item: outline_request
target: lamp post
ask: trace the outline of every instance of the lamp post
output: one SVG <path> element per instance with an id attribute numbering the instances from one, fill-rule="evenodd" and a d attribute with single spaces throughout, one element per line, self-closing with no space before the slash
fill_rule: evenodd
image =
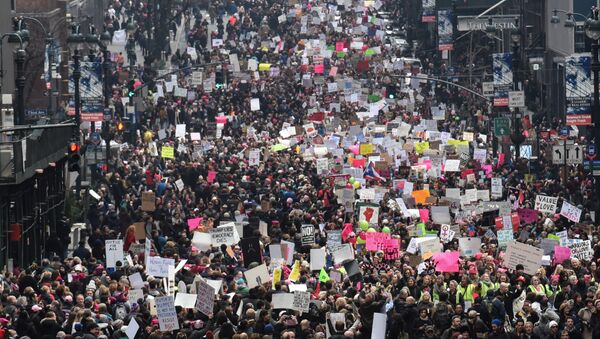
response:
<path id="1" fill-rule="evenodd" d="M 48 116 L 53 116 L 55 107 L 53 97 L 53 72 L 52 72 L 54 65 L 54 54 L 52 51 L 52 47 L 54 44 L 54 39 L 51 34 L 38 19 L 33 17 L 22 16 L 14 18 L 14 31 L 21 36 L 24 42 L 28 42 L 30 39 L 30 34 L 25 23 L 25 20 L 36 23 L 41 29 L 45 38 L 45 55 L 47 56 L 48 68 L 46 71 L 46 79 L 50 85 L 48 93 Z"/>
<path id="2" fill-rule="evenodd" d="M 24 49 L 24 43 L 22 38 L 19 34 L 15 33 L 4 33 L 0 38 L 0 51 L 3 38 L 8 37 L 9 43 L 19 43 L 19 47 L 15 54 L 15 60 L 17 71 L 15 79 L 17 102 L 17 107 L 15 117 L 15 125 L 19 125 L 24 124 L 25 120 L 24 97 L 24 89 L 25 81 L 24 68 L 24 64 L 26 53 Z"/>
<path id="3" fill-rule="evenodd" d="M 512 30 L 511 37 L 513 52 L 512 58 L 513 64 L 513 90 L 517 91 L 521 89 L 520 70 L 520 59 L 519 50 L 521 39 L 521 31 L 517 28 Z M 520 158 L 520 146 L 525 139 L 521 131 L 519 108 L 515 107 L 512 112 L 513 124 L 513 132 L 510 136 L 515 148 L 515 162 Z M 518 20 L 515 26 L 518 27 Z"/>
<path id="4" fill-rule="evenodd" d="M 592 123 L 593 121 L 592 135 L 595 140 L 596 148 L 597 150 L 600 145 L 600 92 L 599 90 L 600 62 L 598 54 L 599 50 L 600 28 L 599 12 L 598 8 L 592 7 L 592 16 L 585 21 L 585 30 L 586 36 L 592 40 L 591 50 L 592 54 L 592 61 L 591 68 L 593 76 L 593 88 Z M 594 187 L 594 196 L 597 197 L 600 195 L 600 177 L 596 177 Z M 596 212 L 595 214 L 597 222 L 600 217 L 600 202 L 596 201 Z"/>

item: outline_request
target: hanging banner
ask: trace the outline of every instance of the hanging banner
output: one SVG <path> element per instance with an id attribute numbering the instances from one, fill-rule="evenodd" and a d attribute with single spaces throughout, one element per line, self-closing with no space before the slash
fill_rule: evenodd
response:
<path id="1" fill-rule="evenodd" d="M 422 22 L 425 23 L 432 23 L 436 21 L 435 14 L 435 12 L 436 0 L 422 0 Z"/>
<path id="2" fill-rule="evenodd" d="M 80 61 L 80 67 L 81 77 L 79 82 L 80 98 L 80 103 L 81 121 L 102 121 L 104 117 L 104 101 L 103 82 L 102 78 L 103 72 L 102 63 L 99 61 Z M 69 67 L 69 94 L 72 98 L 69 102 L 69 109 L 67 114 L 70 116 L 75 116 L 74 94 L 75 92 L 75 83 L 73 78 L 74 64 L 70 62 Z"/>
<path id="3" fill-rule="evenodd" d="M 493 73 L 494 95 L 494 101 L 493 103 L 495 107 L 507 107 L 509 103 L 508 93 L 512 88 L 513 81 L 512 64 L 512 53 L 493 53 Z"/>
<path id="4" fill-rule="evenodd" d="M 438 13 L 438 24 L 437 22 L 438 30 L 438 50 L 442 51 L 453 50 L 453 25 L 452 21 L 453 19 L 453 15 L 452 11 L 448 10 L 439 10 Z"/>
<path id="5" fill-rule="evenodd" d="M 573 54 L 565 58 L 565 71 L 566 103 L 567 107 L 566 114 L 566 124 L 579 126 L 586 125 L 591 125 L 592 121 L 591 114 L 592 94 L 593 84 L 591 74 L 591 56 L 588 54 Z"/>

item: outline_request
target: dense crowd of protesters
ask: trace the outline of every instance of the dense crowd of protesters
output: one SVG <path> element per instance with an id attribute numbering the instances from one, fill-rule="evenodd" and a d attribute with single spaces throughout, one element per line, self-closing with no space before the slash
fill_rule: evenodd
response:
<path id="1" fill-rule="evenodd" d="M 524 130 L 537 135 L 537 160 L 514 159 L 506 142 L 494 145 L 487 103 L 465 91 L 431 82 L 399 79 L 398 75 L 428 71 L 436 66 L 425 61 L 421 70 L 400 60 L 402 48 L 387 43 L 376 7 L 399 14 L 396 4 L 378 1 L 368 6 L 347 0 L 335 3 L 257 0 L 211 4 L 206 11 L 196 8 L 184 10 L 182 23 L 189 49 L 167 53 L 169 67 L 182 70 L 170 81 L 156 82 L 135 120 L 135 129 L 109 167 L 95 183 L 93 190 L 99 196 L 84 215 L 89 231 L 75 250 L 5 274 L 1 284 L 0 336 L 19 338 L 123 338 L 132 326 L 139 326 L 134 338 L 531 338 L 600 338 L 599 240 L 593 219 L 593 178 L 580 166 L 570 166 L 564 183 L 546 148 L 557 136 L 555 124 L 534 117 L 534 126 L 524 121 Z M 590 256 L 547 260 L 531 273 L 524 263 L 508 268 L 506 245 L 500 243 L 496 217 L 534 209 L 537 195 L 560 198 L 583 212 L 576 223 L 557 213 L 536 213 L 533 220 L 512 221 L 512 236 L 520 243 L 538 247 L 567 230 L 567 239 L 555 240 L 557 244 L 591 240 Z M 154 299 L 192 291 L 197 280 L 222 280 L 209 315 L 194 308 L 174 306 L 179 330 L 162 330 Z M 239 238 L 259 238 L 260 260 L 247 264 L 242 244 L 198 246 L 194 236 L 231 222 L 243 225 Z M 121 3 L 115 0 L 107 11 L 106 22 L 115 31 L 131 16 L 142 23 L 147 1 Z M 174 275 L 174 288 L 164 279 L 148 274 L 148 255 L 187 261 Z M 307 313 L 273 304 L 274 295 L 290 292 L 300 284 L 312 295 Z M 201 85 L 191 85 L 192 72 L 184 68 L 199 63 L 217 63 L 233 69 L 232 54 L 236 54 L 240 70 L 226 73 L 223 85 L 218 83 L 224 69 L 205 66 Z M 432 206 L 450 206 L 453 237 L 442 243 L 442 225 L 434 221 Z M 372 231 L 398 241 L 399 249 L 367 251 L 365 240 Z M 351 245 L 353 259 L 337 262 L 327 234 L 342 231 L 342 243 Z M 106 240 L 122 239 L 126 257 L 108 268 Z M 412 241 L 429 235 L 438 236 L 436 253 L 410 249 Z M 263 264 L 268 267 L 269 281 L 255 286 L 244 273 Z M 282 262 L 270 244 L 295 244 L 291 259 Z M 454 270 L 443 270 L 436 254 L 458 252 Z M 313 270 L 311 250 L 327 248 L 324 267 Z M 481 246 L 469 254 L 459 247 L 459 238 L 481 239 Z M 365 223 L 359 206 L 368 199 L 378 214 Z M 303 244 L 303 224 L 314 226 L 314 244 Z M 135 35 L 143 49 L 151 48 L 151 38 L 141 29 Z M 501 178 L 501 192 L 489 201 L 493 178 Z M 460 159 L 460 170 L 450 172 L 446 159 Z M 142 203 L 143 192 L 154 192 L 150 209 Z M 462 199 L 472 188 L 484 194 L 470 201 Z M 144 287 L 134 288 L 131 275 L 140 274 Z M 117 112 L 125 113 L 119 95 L 114 96 Z M 187 89 L 187 97 L 175 96 L 174 87 Z M 443 200 L 456 187 L 460 198 Z M 480 206 L 503 202 L 496 210 Z M 134 290 L 142 290 L 138 299 L 130 297 Z M 373 187 L 375 198 L 362 194 Z M 137 224 L 148 240 L 138 237 Z M 476 150 L 484 150 L 483 158 L 475 156 Z M 172 146 L 173 157 L 164 151 Z M 175 127 L 184 125 L 183 135 Z"/>

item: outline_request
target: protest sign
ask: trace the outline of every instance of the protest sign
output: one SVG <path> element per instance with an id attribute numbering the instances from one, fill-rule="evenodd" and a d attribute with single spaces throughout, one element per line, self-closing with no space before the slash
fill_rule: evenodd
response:
<path id="1" fill-rule="evenodd" d="M 400 257 L 400 240 L 395 238 L 393 239 L 386 239 L 383 245 L 384 259 L 387 260 L 394 260 Z"/>
<path id="2" fill-rule="evenodd" d="M 310 294 L 311 293 L 307 292 L 295 291 L 293 299 L 292 306 L 291 308 L 302 313 L 307 313 L 309 309 L 310 299 Z"/>
<path id="3" fill-rule="evenodd" d="M 174 159 L 174 148 L 169 146 L 163 146 L 161 150 L 161 157 L 167 159 Z"/>
<path id="4" fill-rule="evenodd" d="M 436 272 L 459 272 L 459 262 L 460 252 L 456 251 L 451 252 L 442 252 L 434 254 L 433 259 L 436 265 Z"/>
<path id="5" fill-rule="evenodd" d="M 366 240 L 366 249 L 370 251 L 374 251 L 383 250 L 385 240 L 390 239 L 390 235 L 388 233 L 378 232 L 367 232 L 366 234 L 365 232 Z"/>
<path id="6" fill-rule="evenodd" d="M 212 240 L 213 245 L 218 246 L 222 244 L 228 245 L 228 246 L 237 244 L 239 242 L 240 238 L 238 234 L 236 229 L 235 224 L 231 223 L 226 225 L 220 225 L 219 227 L 211 229 L 210 232 Z"/>
<path id="7" fill-rule="evenodd" d="M 262 264 L 252 269 L 245 271 L 244 274 L 249 288 L 257 287 L 265 283 L 270 282 L 270 276 L 266 265 Z"/>
<path id="8" fill-rule="evenodd" d="M 377 225 L 378 223 L 379 211 L 379 206 L 371 204 L 364 204 L 359 206 L 359 221 L 365 220 L 366 221 L 371 225 Z"/>
<path id="9" fill-rule="evenodd" d="M 180 306 L 183 308 L 192 309 L 196 307 L 196 304 L 197 294 L 193 294 L 178 292 L 175 298 L 174 305 L 176 306 Z"/>
<path id="10" fill-rule="evenodd" d="M 135 339 L 137 333 L 140 327 L 134 317 L 131 317 L 131 318 L 127 326 L 125 333 L 129 339 Z"/>
<path id="11" fill-rule="evenodd" d="M 301 226 L 301 242 L 303 246 L 311 245 L 315 243 L 315 227 L 311 224 L 305 224 Z"/>
<path id="12" fill-rule="evenodd" d="M 386 338 L 387 315 L 386 313 L 374 313 L 373 316 L 373 324 L 372 329 L 371 338 Z"/>
<path id="13" fill-rule="evenodd" d="M 251 237 L 245 238 L 240 240 L 239 244 L 241 248 L 243 256 L 244 266 L 249 267 L 251 263 L 255 262 L 259 264 L 262 263 L 262 256 L 259 238 L 257 237 Z"/>
<path id="14" fill-rule="evenodd" d="M 130 283 L 130 286 L 135 289 L 140 289 L 144 287 L 144 283 L 142 279 L 141 274 L 138 272 L 128 276 L 128 279 Z"/>
<path id="15" fill-rule="evenodd" d="M 148 257 L 146 263 L 147 261 L 147 271 L 148 275 L 151 275 L 155 277 L 168 277 L 169 267 L 174 265 L 175 261 L 171 258 L 163 258 L 157 256 L 153 257 Z"/>
<path id="16" fill-rule="evenodd" d="M 121 261 L 121 266 L 124 258 L 123 245 L 123 239 L 117 239 L 115 240 L 105 240 L 105 244 L 106 266 L 108 268 L 116 268 L 117 261 Z"/>
<path id="17" fill-rule="evenodd" d="M 591 247 L 591 241 L 589 240 L 579 242 L 570 244 L 568 246 L 569 250 L 570 248 L 571 257 L 573 257 L 577 258 L 581 260 L 590 260 L 593 256 L 593 251 Z"/>
<path id="18" fill-rule="evenodd" d="M 194 282 L 196 287 L 197 299 L 195 303 L 196 309 L 209 317 L 213 315 L 214 304 L 215 292 L 215 288 L 209 284 L 203 279 L 199 279 Z"/>
<path id="19" fill-rule="evenodd" d="M 537 271 L 541 266 L 543 251 L 542 249 L 515 241 L 508 242 L 504 258 L 504 266 L 515 271 L 517 265 L 521 264 L 524 268 L 524 272 L 530 275 L 535 275 Z"/>
<path id="20" fill-rule="evenodd" d="M 193 235 L 191 243 L 195 247 L 200 251 L 205 251 L 209 250 L 212 244 L 212 238 L 210 233 L 194 232 Z"/>
<path id="21" fill-rule="evenodd" d="M 521 221 L 522 221 L 526 224 L 531 224 L 537 222 L 538 218 L 538 211 L 533 209 L 525 208 L 520 208 L 522 209 L 517 209 L 517 212 Z"/>
<path id="22" fill-rule="evenodd" d="M 292 293 L 277 293 L 272 295 L 272 303 L 273 309 L 291 309 L 294 301 L 294 294 Z"/>
<path id="23" fill-rule="evenodd" d="M 441 224 L 450 224 L 451 222 L 451 218 L 449 208 L 449 206 L 431 206 L 431 219 L 432 219 L 434 223 Z"/>
<path id="24" fill-rule="evenodd" d="M 577 223 L 580 221 L 582 210 L 575 206 L 564 200 L 563 201 L 560 213 L 561 216 L 563 216 L 569 220 L 574 222 Z"/>
<path id="25" fill-rule="evenodd" d="M 171 331 L 179 329 L 179 325 L 177 315 L 174 304 L 173 296 L 162 296 L 156 297 L 154 299 L 156 307 L 156 312 L 158 317 L 160 330 L 164 332 Z"/>
<path id="26" fill-rule="evenodd" d="M 514 240 L 514 236 L 513 233 L 512 228 L 510 229 L 506 229 L 498 230 L 497 232 L 498 246 L 501 248 L 505 248 L 510 241 Z"/>
<path id="27" fill-rule="evenodd" d="M 498 177 L 495 177 L 491 179 L 491 193 L 493 198 L 501 198 L 503 194 L 502 182 L 502 178 Z"/>
<path id="28" fill-rule="evenodd" d="M 328 230 L 327 233 L 327 242 L 326 244 L 327 248 L 330 252 L 334 252 L 337 248 L 341 247 L 342 237 L 341 232 L 343 231 L 339 230 Z"/>
<path id="29" fill-rule="evenodd" d="M 312 271 L 319 270 L 325 266 L 326 264 L 326 249 L 324 248 L 319 248 L 317 249 L 310 249 L 310 270 Z"/>
<path id="30" fill-rule="evenodd" d="M 554 214 L 555 212 L 558 200 L 558 197 L 552 197 L 541 195 L 537 195 L 536 197 L 534 209 L 543 213 L 545 213 Z"/>
<path id="31" fill-rule="evenodd" d="M 155 194 L 154 192 L 142 192 L 142 203 L 141 205 L 142 211 L 146 211 L 150 212 L 154 211 L 156 206 L 155 205 L 156 201 Z"/>
<path id="32" fill-rule="evenodd" d="M 354 250 L 351 244 L 343 244 L 343 245 L 337 248 L 332 254 L 334 258 L 334 263 L 337 264 L 341 264 L 345 262 L 346 261 L 355 259 L 354 258 Z"/>
<path id="33" fill-rule="evenodd" d="M 442 224 L 440 228 L 440 240 L 445 243 L 446 243 L 452 240 L 456 232 L 450 229 L 450 225 L 446 224 Z"/>
<path id="34" fill-rule="evenodd" d="M 466 237 L 468 238 L 459 238 L 459 246 L 460 252 L 462 256 L 472 256 L 476 253 L 480 252 L 481 246 L 481 239 L 479 238 L 470 238 Z"/>

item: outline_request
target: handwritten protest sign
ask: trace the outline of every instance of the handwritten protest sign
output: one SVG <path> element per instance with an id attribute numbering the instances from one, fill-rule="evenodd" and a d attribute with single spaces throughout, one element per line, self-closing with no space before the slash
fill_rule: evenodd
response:
<path id="1" fill-rule="evenodd" d="M 310 292 L 307 292 L 295 291 L 293 300 L 291 308 L 302 313 L 306 313 L 309 311 L 310 297 Z"/>
<path id="2" fill-rule="evenodd" d="M 196 309 L 209 317 L 213 315 L 215 292 L 215 288 L 202 279 L 195 280 L 197 299 L 195 305 Z"/>
<path id="3" fill-rule="evenodd" d="M 107 268 L 116 268 L 116 262 L 118 261 L 122 262 L 124 258 L 123 245 L 123 239 L 117 239 L 115 240 L 106 240 L 105 243 L 106 265 Z"/>
<path id="4" fill-rule="evenodd" d="M 524 266 L 524 272 L 531 275 L 535 275 L 537 271 L 541 266 L 543 253 L 543 249 L 529 245 L 514 241 L 512 241 L 507 244 L 506 252 L 504 258 L 504 266 L 510 269 L 516 270 L 516 266 L 520 264 Z"/>
<path id="5" fill-rule="evenodd" d="M 174 157 L 174 148 L 169 146 L 163 146 L 161 150 L 161 157 L 167 159 L 173 159 Z"/>
<path id="6" fill-rule="evenodd" d="M 571 256 L 577 258 L 581 260 L 590 260 L 593 256 L 593 252 L 591 246 L 591 242 L 590 240 L 586 240 L 576 243 L 571 244 L 567 247 L 570 249 Z"/>
<path id="7" fill-rule="evenodd" d="M 558 200 L 558 197 L 552 197 L 541 195 L 537 195 L 536 197 L 534 209 L 544 213 L 554 214 L 555 212 Z"/>
<path id="8" fill-rule="evenodd" d="M 213 245 L 218 245 L 223 244 L 228 245 L 234 245 L 238 243 L 240 239 L 236 229 L 235 224 L 231 223 L 231 225 L 223 225 L 216 228 L 211 229 L 210 232 L 212 239 Z"/>
<path id="9" fill-rule="evenodd" d="M 560 213 L 561 216 L 563 216 L 569 220 L 574 222 L 576 223 L 580 221 L 582 210 L 573 205 L 566 201 L 563 201 Z"/>
<path id="10" fill-rule="evenodd" d="M 385 240 L 390 239 L 390 235 L 388 233 L 378 232 L 369 232 L 365 234 L 366 238 L 366 249 L 370 251 L 374 251 L 383 250 L 385 242 Z"/>
<path id="11" fill-rule="evenodd" d="M 150 212 L 154 211 L 156 206 L 155 205 L 156 201 L 154 192 L 142 192 L 142 203 L 141 207 L 143 211 L 147 211 Z"/>
<path id="12" fill-rule="evenodd" d="M 164 332 L 178 330 L 179 328 L 179 324 L 176 311 L 175 309 L 173 296 L 163 296 L 159 297 L 155 297 L 154 301 L 155 301 L 157 316 L 158 316 L 160 331 Z"/>
<path id="13" fill-rule="evenodd" d="M 498 246 L 501 248 L 505 248 L 510 241 L 514 240 L 514 237 L 512 229 L 503 229 L 497 231 Z"/>
<path id="14" fill-rule="evenodd" d="M 245 271 L 244 273 L 249 289 L 254 287 L 262 285 L 261 284 L 269 282 L 271 278 L 270 277 L 268 270 L 265 264 L 262 264 L 252 269 Z"/>
<path id="15" fill-rule="evenodd" d="M 163 258 L 157 256 L 153 257 L 147 257 L 147 271 L 148 275 L 151 275 L 155 277 L 168 277 L 169 269 L 170 266 L 174 266 L 175 261 L 171 258 Z"/>

